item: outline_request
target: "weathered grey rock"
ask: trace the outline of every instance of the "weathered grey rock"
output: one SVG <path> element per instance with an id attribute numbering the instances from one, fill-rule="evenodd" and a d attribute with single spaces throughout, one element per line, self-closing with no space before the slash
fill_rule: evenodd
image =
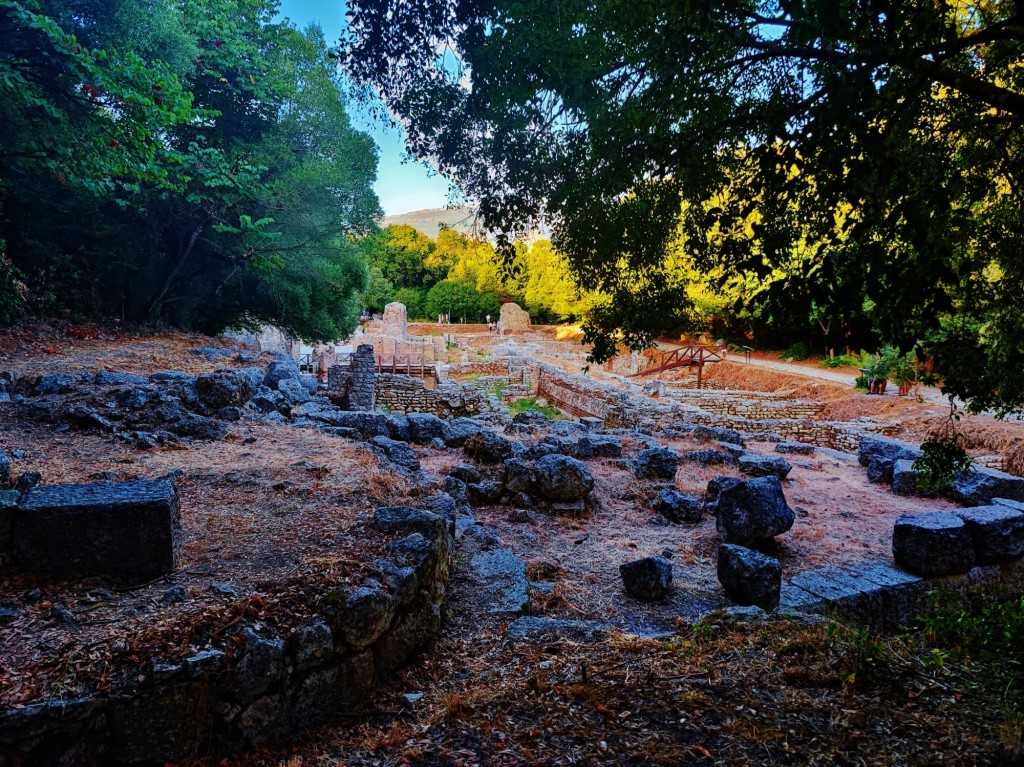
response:
<path id="1" fill-rule="evenodd" d="M 973 542 L 977 565 L 987 565 L 1007 561 L 1024 555 L 1024 512 L 1000 505 L 991 505 L 958 510 L 955 513 L 965 524 Z"/>
<path id="2" fill-rule="evenodd" d="M 392 439 L 410 443 L 413 439 L 412 429 L 410 424 L 409 415 L 397 413 L 387 414 L 388 434 Z"/>
<path id="3" fill-rule="evenodd" d="M 253 700 L 281 678 L 284 672 L 285 644 L 281 639 L 262 638 L 248 628 L 245 633 L 248 646 L 235 668 L 235 691 L 240 700 L 245 701 Z"/>
<path id="4" fill-rule="evenodd" d="M 732 464 L 734 460 L 730 453 L 713 449 L 692 450 L 683 453 L 682 458 L 687 461 L 693 462 L 703 466 L 711 466 L 727 464 Z"/>
<path id="5" fill-rule="evenodd" d="M 446 445 L 451 448 L 463 447 L 468 438 L 484 430 L 483 425 L 472 419 L 464 417 L 460 417 L 447 420 L 447 429 L 444 438 Z"/>
<path id="6" fill-rule="evenodd" d="M 499 481 L 495 480 L 483 480 L 480 482 L 467 485 L 467 496 L 470 502 L 475 505 L 486 505 L 499 503 L 504 493 L 505 489 L 504 485 Z"/>
<path id="7" fill-rule="evenodd" d="M 781 585 L 782 569 L 779 560 L 762 553 L 740 546 L 729 544 L 720 544 L 718 552 L 718 561 L 717 570 L 718 578 L 731 599 L 741 605 L 756 605 L 769 613 L 779 605 Z"/>
<path id="8" fill-rule="evenodd" d="M 94 383 L 100 386 L 132 386 L 130 387 L 144 386 L 149 383 L 149 379 L 145 376 L 121 372 L 106 371 L 104 370 L 96 373 L 94 377 Z"/>
<path id="9" fill-rule="evenodd" d="M 292 635 L 291 642 L 296 668 L 301 671 L 328 662 L 334 654 L 334 639 L 330 626 L 324 621 L 318 618 L 311 623 L 301 627 Z"/>
<path id="10" fill-rule="evenodd" d="M 915 460 L 920 457 L 922 453 L 918 447 L 912 444 L 881 436 L 871 435 L 862 437 L 858 454 L 858 459 L 861 465 L 867 467 L 869 481 L 875 483 L 892 481 L 894 465 L 897 460 L 904 459 Z"/>
<path id="11" fill-rule="evenodd" d="M 467 438 L 462 447 L 467 456 L 478 463 L 489 464 L 500 464 L 506 459 L 512 457 L 513 451 L 511 443 L 502 436 L 491 430 L 483 430 Z"/>
<path id="12" fill-rule="evenodd" d="M 7 488 L 11 486 L 10 471 L 10 461 L 6 453 L 0 450 L 0 488 Z"/>
<path id="13" fill-rule="evenodd" d="M 560 501 L 575 501 L 585 499 L 594 488 L 594 478 L 586 464 L 570 457 L 556 454 L 543 457 L 534 464 L 535 486 L 536 492 L 546 499 Z"/>
<path id="14" fill-rule="evenodd" d="M 285 355 L 277 355 L 273 361 L 268 365 L 263 382 L 267 386 L 272 389 L 277 389 L 281 381 L 287 379 L 292 379 L 300 381 L 301 372 L 297 362 L 293 359 Z"/>
<path id="15" fill-rule="evenodd" d="M 535 480 L 535 475 L 532 462 L 519 458 L 509 458 L 503 464 L 503 473 L 506 492 L 511 493 L 530 492 Z"/>
<path id="16" fill-rule="evenodd" d="M 582 516 L 586 511 L 586 502 L 582 499 L 571 501 L 554 501 L 550 502 L 549 509 L 552 514 L 558 516 Z"/>
<path id="17" fill-rule="evenodd" d="M 991 504 L 994 497 L 1024 501 L 1024 478 L 986 467 L 971 467 L 956 478 L 951 484 L 948 490 L 950 497 L 966 505 L 974 506 Z"/>
<path id="18" fill-rule="evenodd" d="M 26 471 L 21 474 L 16 481 L 13 489 L 22 497 L 42 482 L 42 477 L 41 473 L 34 471 Z"/>
<path id="19" fill-rule="evenodd" d="M 441 615 L 439 606 L 424 595 L 419 598 L 403 615 L 396 619 L 395 624 L 376 644 L 373 649 L 374 663 L 380 676 L 388 675 L 403 665 L 418 651 L 431 642 L 440 627 Z"/>
<path id="20" fill-rule="evenodd" d="M 466 483 L 457 477 L 451 476 L 447 476 L 444 480 L 443 489 L 455 499 L 457 503 L 464 503 L 468 502 L 468 488 Z"/>
<path id="21" fill-rule="evenodd" d="M 920 473 L 913 468 L 914 461 L 909 459 L 899 459 L 894 462 L 892 470 L 892 492 L 897 495 L 904 496 L 914 496 L 931 497 L 937 494 L 936 490 L 925 490 L 920 483 Z"/>
<path id="22" fill-rule="evenodd" d="M 794 441 L 783 441 L 775 444 L 774 451 L 783 454 L 809 455 L 814 453 L 815 449 L 815 445 Z"/>
<path id="23" fill-rule="evenodd" d="M 374 513 L 373 520 L 375 525 L 384 532 L 419 533 L 429 538 L 436 534 L 438 530 L 446 527 L 446 523 L 442 518 L 430 511 L 404 506 L 387 506 L 377 508 Z"/>
<path id="24" fill-rule="evenodd" d="M 528 587 L 525 564 L 508 549 L 496 549 L 475 554 L 470 561 L 469 574 L 475 585 L 477 593 L 481 595 L 485 602 L 487 612 L 491 614 L 507 614 L 518 615 L 526 609 L 529 601 L 527 590 Z"/>
<path id="25" fill-rule="evenodd" d="M 223 651 L 215 649 L 207 649 L 195 653 L 185 658 L 184 663 L 184 669 L 191 678 L 198 678 L 207 674 L 220 672 L 227 667 L 227 656 Z"/>
<path id="26" fill-rule="evenodd" d="M 259 380 L 262 376 L 262 370 L 257 368 L 238 370 L 223 370 L 201 375 L 196 378 L 195 385 L 197 395 L 204 406 L 215 410 L 232 405 L 242 405 L 251 398 L 260 384 Z"/>
<path id="27" fill-rule="evenodd" d="M 733 429 L 703 425 L 695 425 L 692 434 L 694 438 L 714 441 L 725 442 L 743 446 L 744 440 L 739 431 Z"/>
<path id="28" fill-rule="evenodd" d="M 745 480 L 737 480 L 730 478 L 719 478 L 709 483 L 708 491 L 710 496 L 716 496 L 715 504 L 716 524 L 719 535 L 723 542 L 739 544 L 745 546 L 768 540 L 791 529 L 795 518 L 795 513 L 786 502 L 779 478 L 775 475 Z"/>
<path id="29" fill-rule="evenodd" d="M 335 613 L 329 610 L 328 616 L 347 646 L 358 651 L 366 649 L 378 639 L 388 628 L 394 616 L 395 603 L 391 595 L 385 591 L 379 583 L 369 582 L 351 594 L 344 603 L 344 607 Z"/>
<path id="30" fill-rule="evenodd" d="M 678 469 L 681 458 L 680 453 L 673 448 L 662 447 L 642 450 L 634 461 L 634 474 L 639 478 L 673 479 Z"/>
<path id="31" fill-rule="evenodd" d="M 620 438 L 614 435 L 590 432 L 578 438 L 574 451 L 575 456 L 579 458 L 608 457 L 616 458 L 622 456 L 622 443 Z"/>
<path id="32" fill-rule="evenodd" d="M 383 436 L 377 436 L 368 441 L 370 445 L 381 455 L 404 471 L 410 473 L 418 472 L 421 467 L 420 462 L 414 450 L 406 443 Z"/>
<path id="33" fill-rule="evenodd" d="M 43 375 L 36 378 L 32 391 L 35 396 L 46 396 L 56 394 L 65 394 L 73 392 L 80 386 L 82 381 L 81 376 L 74 374 L 57 374 L 55 375 Z"/>
<path id="34" fill-rule="evenodd" d="M 692 495 L 682 493 L 675 489 L 667 488 L 660 491 L 654 502 L 654 509 L 671 522 L 695 524 L 700 522 L 704 502 Z"/>
<path id="35" fill-rule="evenodd" d="M 238 348 L 229 348 L 206 346 L 191 348 L 191 353 L 212 361 L 216 361 L 234 357 L 238 352 Z"/>
<path id="36" fill-rule="evenodd" d="M 767 455 L 752 453 L 747 453 L 739 457 L 737 462 L 741 472 L 755 477 L 770 476 L 776 476 L 780 479 L 785 479 L 792 469 L 792 465 L 780 456 Z"/>
<path id="37" fill-rule="evenodd" d="M 454 523 L 458 513 L 458 504 L 455 498 L 450 494 L 446 492 L 439 492 L 427 499 L 430 510 L 448 523 L 452 532 L 454 531 Z"/>
<path id="38" fill-rule="evenodd" d="M 620 565 L 620 574 L 626 591 L 641 600 L 652 601 L 661 599 L 668 594 L 672 586 L 672 566 L 670 562 L 662 557 L 647 557 Z"/>
<path id="39" fill-rule="evenodd" d="M 533 616 L 524 616 L 517 619 L 508 625 L 505 635 L 511 641 L 526 641 L 535 642 L 565 639 L 577 642 L 594 642 L 606 640 L 613 630 L 608 624 L 591 621 L 575 621 Z"/>
<path id="40" fill-rule="evenodd" d="M 14 517 L 12 536 L 13 561 L 20 569 L 64 573 L 120 573 L 138 575 L 157 575 L 173 571 L 178 561 L 181 538 L 181 529 L 178 494 L 173 482 L 165 480 L 136 480 L 122 483 L 102 482 L 90 484 L 55 485 L 33 488 L 22 501 Z"/>
<path id="41" fill-rule="evenodd" d="M 303 404 L 310 401 L 312 398 L 307 388 L 300 380 L 292 378 L 287 378 L 281 380 L 278 384 L 278 391 L 283 397 L 286 400 L 293 405 Z"/>
<path id="42" fill-rule="evenodd" d="M 447 434 L 447 426 L 445 422 L 435 415 L 427 413 L 408 413 L 412 441 L 418 444 L 426 444 L 435 439 L 445 440 Z"/>
<path id="43" fill-rule="evenodd" d="M 377 560 L 375 564 L 380 573 L 394 601 L 396 613 L 401 611 L 413 601 L 416 597 L 419 583 L 415 568 L 411 566 L 402 566 L 390 560 Z"/>
<path id="44" fill-rule="evenodd" d="M 918 575 L 931 576 L 966 573 L 975 563 L 974 545 L 969 531 L 964 522 L 955 514 L 943 512 L 927 512 L 913 515 L 903 515 L 897 519 L 894 526 L 892 543 L 894 560 L 898 566 Z"/>
<path id="45" fill-rule="evenodd" d="M 194 375 L 181 371 L 163 370 L 165 371 L 158 371 L 148 376 L 148 380 L 155 383 L 176 384 L 182 385 L 188 383 L 194 383 L 195 379 Z"/>
<path id="46" fill-rule="evenodd" d="M 185 417 L 169 426 L 170 430 L 176 435 L 189 438 L 213 441 L 222 439 L 228 434 L 228 426 L 223 422 L 215 419 L 193 414 Z"/>
<path id="47" fill-rule="evenodd" d="M 542 428 L 547 426 L 552 422 L 542 413 L 535 410 L 526 410 L 513 417 L 513 423 L 523 425 Z"/>

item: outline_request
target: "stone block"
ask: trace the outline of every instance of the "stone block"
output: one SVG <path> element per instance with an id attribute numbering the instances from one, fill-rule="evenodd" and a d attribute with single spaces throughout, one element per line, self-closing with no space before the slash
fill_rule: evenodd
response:
<path id="1" fill-rule="evenodd" d="M 108 573 L 145 576 L 155 576 L 173 571 L 178 562 L 181 540 L 181 529 L 178 492 L 172 480 L 137 480 L 125 482 L 37 486 L 23 499 L 14 514 L 12 534 L 13 562 L 20 569 L 63 573 Z"/>
<path id="2" fill-rule="evenodd" d="M 964 522 L 955 514 L 943 512 L 927 512 L 914 515 L 904 515 L 897 519 L 894 526 L 892 543 L 894 559 L 897 565 L 913 573 L 926 576 L 947 575 L 967 572 L 975 563 L 975 553 L 972 538 Z"/>
<path id="3" fill-rule="evenodd" d="M 966 525 L 974 546 L 977 564 L 982 565 L 994 564 L 1020 557 L 1024 552 L 1024 514 L 1020 511 L 1000 505 L 991 505 L 959 510 L 955 512 Z"/>

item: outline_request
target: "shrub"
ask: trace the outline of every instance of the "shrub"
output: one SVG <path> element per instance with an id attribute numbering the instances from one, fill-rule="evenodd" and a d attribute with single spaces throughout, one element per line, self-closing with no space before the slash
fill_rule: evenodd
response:
<path id="1" fill-rule="evenodd" d="M 791 359 L 795 361 L 802 361 L 808 359 L 810 353 L 806 343 L 798 342 L 783 350 L 780 354 L 780 358 L 785 359 Z"/>

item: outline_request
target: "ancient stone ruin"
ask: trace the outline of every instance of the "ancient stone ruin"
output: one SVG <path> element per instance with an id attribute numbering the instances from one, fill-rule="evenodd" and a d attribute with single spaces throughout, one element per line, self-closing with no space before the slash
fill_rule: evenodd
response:
<path id="1" fill-rule="evenodd" d="M 513 302 L 509 302 L 502 305 L 497 325 L 498 332 L 502 335 L 518 331 L 529 331 L 531 328 L 531 322 L 530 315 L 517 304 Z"/>
<path id="2" fill-rule="evenodd" d="M 381 331 L 383 335 L 401 338 L 405 338 L 407 334 L 407 310 L 405 305 L 399 302 L 391 302 L 385 306 L 383 315 Z"/>
<path id="3" fill-rule="evenodd" d="M 347 365 L 333 365 L 328 372 L 328 384 L 339 404 L 344 409 L 354 411 L 371 411 L 375 409 L 376 365 L 373 345 L 367 344 L 360 344 L 352 355 Z"/>

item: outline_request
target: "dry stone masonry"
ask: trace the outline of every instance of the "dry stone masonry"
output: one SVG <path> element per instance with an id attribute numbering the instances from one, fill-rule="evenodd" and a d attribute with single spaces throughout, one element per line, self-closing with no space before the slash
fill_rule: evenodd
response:
<path id="1" fill-rule="evenodd" d="M 502 305 L 497 325 L 498 331 L 500 335 L 504 335 L 515 332 L 529 331 L 531 327 L 530 315 L 517 304 L 513 302 L 509 302 Z"/>

